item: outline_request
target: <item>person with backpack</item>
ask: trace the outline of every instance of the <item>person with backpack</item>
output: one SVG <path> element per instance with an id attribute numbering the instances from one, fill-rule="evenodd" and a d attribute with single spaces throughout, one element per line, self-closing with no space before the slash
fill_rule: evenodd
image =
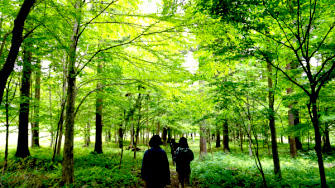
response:
<path id="1" fill-rule="evenodd" d="M 175 139 L 171 139 L 170 144 L 172 158 L 172 160 L 173 158 L 174 160 L 176 150 L 178 147 L 178 143 L 175 142 Z M 174 167 L 175 165 L 175 161 L 173 160 L 173 165 Z"/>
<path id="2" fill-rule="evenodd" d="M 189 180 L 191 171 L 190 166 L 190 162 L 194 159 L 194 155 L 191 149 L 190 150 L 187 141 L 188 140 L 184 137 L 181 137 L 178 146 L 179 146 L 176 151 L 175 154 L 174 159 L 173 159 L 176 163 L 176 170 L 178 174 L 178 178 L 182 188 L 184 188 L 185 184 L 189 185 Z"/>
<path id="3" fill-rule="evenodd" d="M 141 174 L 142 179 L 144 180 L 146 184 L 146 188 L 163 188 L 167 185 L 170 185 L 170 175 L 169 164 L 166 152 L 159 146 L 163 144 L 159 135 L 155 135 L 150 139 L 149 143 L 150 149 L 145 152 L 144 155 L 142 163 Z"/>

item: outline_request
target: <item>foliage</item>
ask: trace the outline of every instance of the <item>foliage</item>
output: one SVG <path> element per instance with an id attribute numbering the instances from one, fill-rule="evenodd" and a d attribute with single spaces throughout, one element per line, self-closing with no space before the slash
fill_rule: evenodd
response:
<path id="1" fill-rule="evenodd" d="M 222 152 L 217 152 L 212 155 L 210 155 L 205 159 L 201 161 L 192 162 L 192 173 L 191 177 L 193 185 L 200 187 L 263 187 L 262 179 L 257 168 L 251 158 L 244 154 L 226 154 Z M 316 155 L 314 151 L 314 155 L 301 153 L 302 158 L 292 159 L 287 156 L 285 157 L 281 156 L 282 171 L 283 181 L 275 181 L 275 177 L 272 172 L 271 157 L 262 157 L 262 162 L 266 177 L 268 187 L 316 187 L 320 185 L 318 175 L 318 169 L 316 161 L 315 163 Z M 334 156 L 330 156 L 326 163 L 332 166 L 327 169 L 327 177 L 329 186 L 335 185 L 335 182 L 331 175 L 335 173 L 335 169 L 330 163 Z"/>
<path id="2" fill-rule="evenodd" d="M 75 163 L 75 171 L 76 183 L 69 187 L 138 187 L 143 184 L 141 183 L 139 174 L 140 172 L 141 158 L 133 159 L 132 153 L 127 151 L 124 156 L 123 168 L 119 169 L 119 158 L 118 149 L 112 148 L 115 145 L 105 145 L 107 146 L 104 150 L 104 154 L 91 154 L 92 148 L 79 148 L 75 149 L 75 155 L 74 159 Z M 59 159 L 54 162 L 51 161 L 52 155 L 52 150 L 49 148 L 35 148 L 30 150 L 32 156 L 24 159 L 16 158 L 11 158 L 8 162 L 8 169 L 5 174 L 1 177 L 1 186 L 8 187 L 61 187 L 61 173 L 62 167 Z M 2 160 L 0 167 L 3 168 L 3 162 Z"/>

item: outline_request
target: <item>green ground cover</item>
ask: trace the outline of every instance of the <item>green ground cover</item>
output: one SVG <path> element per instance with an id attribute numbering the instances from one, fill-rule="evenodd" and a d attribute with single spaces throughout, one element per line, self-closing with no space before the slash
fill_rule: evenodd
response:
<path id="1" fill-rule="evenodd" d="M 133 152 L 125 149 L 121 169 L 119 169 L 120 155 L 120 151 L 115 143 L 104 144 L 104 154 L 92 154 L 94 145 L 87 147 L 81 147 L 78 142 L 74 149 L 75 177 L 75 184 L 68 186 L 61 185 L 61 159 L 57 158 L 55 162 L 51 162 L 52 154 L 51 148 L 30 148 L 31 157 L 24 159 L 20 159 L 14 158 L 15 150 L 11 148 L 9 157 L 8 170 L 1 177 L 0 186 L 3 187 L 143 187 L 144 185 L 140 177 L 140 171 L 143 154 L 146 147 L 142 145 L 140 146 L 143 150 L 138 152 L 136 160 L 133 157 Z M 232 147 L 232 151 L 229 155 L 222 152 L 222 148 L 216 148 L 212 145 L 212 154 L 209 149 L 208 156 L 201 160 L 199 158 L 199 150 L 198 139 L 194 142 L 190 141 L 190 148 L 195 152 L 195 159 L 191 165 L 192 170 L 191 181 L 193 187 L 264 187 L 261 175 L 255 164 L 254 158 L 248 156 L 247 147 L 243 154 L 236 148 Z M 282 174 L 282 181 L 276 181 L 273 172 L 272 158 L 267 153 L 267 148 L 261 148 L 260 152 L 262 155 L 261 160 L 265 175 L 268 187 L 318 187 L 320 183 L 318 169 L 316 153 L 312 150 L 299 153 L 299 156 L 295 159 L 290 158 L 288 153 L 281 153 L 280 158 Z M 335 187 L 335 174 L 334 155 L 324 156 L 328 187 Z M 175 172 L 175 168 L 172 163 L 169 147 L 163 147 L 167 152 L 170 162 L 171 178 L 176 179 Z M 3 168 L 3 150 L 1 150 L 0 158 L 1 156 L 0 167 Z M 173 180 L 171 187 L 178 187 L 177 180 Z M 280 145 L 280 151 L 284 152 L 287 145 Z"/>

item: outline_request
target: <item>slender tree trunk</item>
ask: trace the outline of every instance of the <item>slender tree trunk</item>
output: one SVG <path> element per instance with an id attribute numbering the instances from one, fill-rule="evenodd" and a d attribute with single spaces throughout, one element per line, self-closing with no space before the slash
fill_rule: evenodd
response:
<path id="1" fill-rule="evenodd" d="M 274 96 L 272 78 L 272 68 L 270 63 L 268 62 L 267 61 L 268 79 L 268 84 L 269 92 L 268 96 L 269 104 L 269 125 L 271 133 L 271 139 L 272 151 L 274 167 L 274 172 L 277 178 L 281 179 L 281 173 L 279 157 L 278 152 L 276 134 L 275 121 L 274 114 L 275 116 L 274 105 Z"/>
<path id="2" fill-rule="evenodd" d="M 207 144 L 208 142 L 208 147 L 211 154 L 213 154 L 212 147 L 211 148 L 212 144 L 212 140 L 214 140 L 212 138 L 210 126 L 209 125 L 208 129 L 207 133 L 208 131 L 207 139 L 208 137 L 208 141 Z"/>
<path id="3" fill-rule="evenodd" d="M 40 60 L 38 59 L 36 63 L 36 68 L 35 89 L 35 98 L 34 113 L 35 117 L 34 118 L 34 123 L 31 123 L 32 127 L 32 141 L 31 143 L 32 147 L 39 147 L 39 115 L 40 97 L 40 90 L 41 84 L 40 86 L 41 74 L 41 69 Z"/>
<path id="4" fill-rule="evenodd" d="M 58 125 L 58 131 L 59 133 L 57 145 L 57 149 L 56 154 L 59 155 L 60 155 L 61 148 L 63 135 L 63 131 L 64 117 L 64 112 L 66 100 L 66 90 L 67 84 L 66 86 L 67 80 L 67 66 L 65 60 L 63 64 L 63 79 L 62 94 L 61 111 L 59 120 Z"/>
<path id="5" fill-rule="evenodd" d="M 324 148 L 324 152 L 329 153 L 327 152 L 331 152 L 330 136 L 329 131 L 330 133 L 329 128 L 329 123 L 325 123 L 325 141 Z"/>
<path id="6" fill-rule="evenodd" d="M 330 136 L 329 133 L 330 132 L 329 127 L 330 127 L 328 122 L 326 122 L 325 125 L 325 129 L 324 133 L 325 137 L 325 142 L 323 148 L 323 152 L 327 153 L 331 152 Z M 324 111 L 326 116 L 328 115 L 328 110 L 327 107 Z"/>
<path id="7" fill-rule="evenodd" d="M 50 125 L 50 133 L 51 137 L 50 146 L 51 147 L 53 146 L 54 136 L 53 124 L 52 119 L 52 96 L 51 87 L 49 87 L 49 111 L 50 123 L 49 121 Z M 50 77 L 51 67 L 49 67 L 49 79 Z"/>
<path id="8" fill-rule="evenodd" d="M 23 32 L 24 24 L 29 13 L 30 13 L 31 9 L 35 3 L 35 0 L 25 0 L 22 5 L 16 18 L 14 22 L 14 27 L 12 31 L 13 35 L 12 36 L 11 46 L 5 63 L 0 71 L 0 105 L 2 102 L 3 94 L 8 78 L 13 70 L 16 59 L 21 45 L 23 41 L 22 32 Z"/>
<path id="9" fill-rule="evenodd" d="M 29 118 L 30 90 L 31 74 L 32 70 L 31 65 L 31 51 L 29 50 L 24 50 L 23 55 L 23 71 L 21 85 L 20 109 L 19 112 L 19 126 L 18 139 L 17 150 L 15 156 L 18 157 L 24 158 L 30 155 L 30 153 L 28 147 L 28 130 Z M 28 49 L 31 45 L 27 45 Z"/>
<path id="10" fill-rule="evenodd" d="M 162 137 L 164 147 L 165 146 L 167 145 L 167 137 L 168 129 L 165 125 L 163 128 L 163 132 Z"/>
<path id="11" fill-rule="evenodd" d="M 149 135 L 150 131 L 149 124 L 149 105 L 150 95 L 148 92 L 146 99 L 147 97 L 146 109 L 147 115 L 146 122 L 147 128 L 146 145 L 150 144 L 149 143 Z M 170 140 L 170 136 L 169 134 L 169 138 Z M 169 133 L 171 133 L 170 131 Z"/>
<path id="12" fill-rule="evenodd" d="M 4 164 L 2 174 L 4 174 L 4 173 L 7 169 L 8 163 L 7 165 L 8 151 L 8 146 L 9 130 L 9 84 L 6 90 L 6 95 L 5 100 L 6 98 L 5 104 L 6 116 L 6 138 L 5 149 L 5 153 Z"/>
<path id="13" fill-rule="evenodd" d="M 315 134 L 315 150 L 317 154 L 318 159 L 319 171 L 321 183 L 321 187 L 324 188 L 328 187 L 327 186 L 325 172 L 322 154 L 321 149 L 321 138 L 319 124 L 319 119 L 317 109 L 317 95 L 315 92 L 314 88 L 312 88 L 312 93 L 310 96 L 310 103 L 312 106 L 312 111 L 311 116 Z M 309 104 L 309 108 L 310 110 L 310 106 Z"/>
<path id="14" fill-rule="evenodd" d="M 122 150 L 123 146 L 123 124 L 122 123 L 119 125 L 118 134 L 119 148 L 121 148 Z"/>
<path id="15" fill-rule="evenodd" d="M 137 145 L 139 141 L 139 136 L 140 126 L 141 114 L 141 95 L 139 92 L 139 97 L 138 97 L 140 100 L 139 99 L 138 114 L 138 119 L 136 127 L 135 137 L 136 139 L 134 143 L 134 159 L 136 159 L 137 147 Z"/>
<path id="16" fill-rule="evenodd" d="M 239 131 L 240 145 L 241 152 L 243 153 L 243 139 L 242 128 L 240 124 L 239 126 Z"/>
<path id="17" fill-rule="evenodd" d="M 157 129 L 156 134 L 159 135 L 160 135 L 160 123 L 161 122 L 157 121 Z"/>
<path id="18" fill-rule="evenodd" d="M 131 136 L 130 134 L 131 139 L 130 137 L 131 140 L 130 141 L 130 148 L 133 148 L 134 142 L 134 125 L 132 120 L 131 124 L 130 131 Z"/>
<path id="19" fill-rule="evenodd" d="M 218 125 L 217 124 L 216 133 L 216 147 L 219 148 L 220 146 L 220 130 Z"/>
<path id="20" fill-rule="evenodd" d="M 249 156 L 252 157 L 252 146 L 251 131 L 251 124 L 249 121 L 248 126 L 248 142 L 249 140 L 248 144 L 249 142 L 249 148 L 248 146 L 249 152 Z"/>
<path id="21" fill-rule="evenodd" d="M 69 50 L 68 78 L 67 96 L 66 116 L 65 125 L 66 128 L 65 133 L 65 137 L 62 168 L 62 181 L 66 184 L 70 184 L 74 182 L 74 163 L 73 156 L 74 134 L 74 122 L 76 91 L 76 68 L 75 64 L 76 60 L 76 55 L 77 43 L 79 35 L 78 36 L 80 24 L 78 20 L 81 20 L 77 17 L 74 21 L 73 29 L 73 33 L 71 37 L 71 44 Z M 77 0 L 75 4 L 76 11 L 78 14 L 81 1 Z M 80 14 L 77 15 L 80 16 Z"/>
<path id="22" fill-rule="evenodd" d="M 294 129 L 294 116 L 292 112 L 292 107 L 293 109 L 292 105 L 289 105 L 288 108 L 289 108 L 288 113 L 289 125 L 291 126 L 291 133 L 289 137 L 290 149 L 290 154 L 292 158 L 298 157 L 297 156 L 297 152 L 296 141 L 295 137 L 294 132 L 292 129 Z"/>
<path id="23" fill-rule="evenodd" d="M 61 146 L 62 136 L 62 127 L 64 119 L 64 112 L 65 104 L 65 100 L 63 97 L 62 101 L 61 106 L 60 118 L 57 125 L 56 140 L 54 146 L 54 152 L 53 156 L 52 161 L 54 161 L 56 154 L 59 155 L 60 155 Z"/>
<path id="24" fill-rule="evenodd" d="M 102 107 L 103 103 L 102 94 L 102 88 L 100 88 L 98 94 L 97 92 L 96 107 L 96 124 L 95 145 L 95 149 L 94 151 L 99 154 L 102 153 L 103 153 L 102 148 Z M 101 63 L 99 63 L 97 69 L 97 73 L 98 75 L 101 74 L 103 68 Z M 97 85 L 97 89 L 98 88 L 102 86 L 102 83 L 98 83 Z"/>
<path id="25" fill-rule="evenodd" d="M 92 119 L 88 118 L 88 121 L 86 126 L 85 135 L 85 145 L 88 147 L 90 145 L 91 139 L 90 141 L 91 133 L 91 120 Z M 89 118 L 91 113 L 89 106 L 88 108 L 88 116 Z"/>
<path id="26" fill-rule="evenodd" d="M 295 124 L 294 121 L 295 117 L 294 119 L 293 107 L 293 103 L 292 103 L 288 105 L 289 110 L 288 111 L 288 116 L 289 124 L 291 128 L 290 129 L 289 141 L 290 145 L 290 153 L 292 158 L 293 158 L 297 157 L 297 153 L 296 142 L 294 131 Z M 291 94 L 293 90 L 292 88 L 288 88 L 287 90 L 287 94 L 289 95 Z M 286 67 L 287 70 L 291 70 L 291 63 L 288 63 Z"/>
<path id="27" fill-rule="evenodd" d="M 249 98 L 247 98 L 247 112 L 248 124 L 248 128 L 247 132 L 248 131 L 247 135 L 248 139 L 248 146 L 249 156 L 251 157 L 253 156 L 252 151 L 252 139 L 251 126 L 252 122 L 251 115 L 250 111 Z M 257 144 L 258 146 L 258 143 Z"/>
<path id="28" fill-rule="evenodd" d="M 200 158 L 201 158 L 206 155 L 207 155 L 207 143 L 206 136 L 207 134 L 206 127 L 207 129 L 206 122 L 204 119 L 201 123 L 200 121 Z"/>
<path id="29" fill-rule="evenodd" d="M 228 122 L 226 119 L 223 124 L 223 151 L 224 149 L 225 153 L 229 153 L 229 135 L 228 126 Z"/>

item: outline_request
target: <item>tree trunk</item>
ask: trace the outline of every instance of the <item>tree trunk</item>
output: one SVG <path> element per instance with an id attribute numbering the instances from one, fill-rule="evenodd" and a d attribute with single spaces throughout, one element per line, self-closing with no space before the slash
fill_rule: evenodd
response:
<path id="1" fill-rule="evenodd" d="M 102 87 L 101 89 L 102 83 L 98 83 L 97 86 L 97 88 L 101 87 L 98 90 L 96 102 L 96 126 L 95 143 L 95 147 L 94 152 L 99 153 L 97 154 L 103 153 L 102 148 L 102 109 L 103 101 L 101 91 L 102 93 Z M 97 69 L 97 73 L 98 75 L 101 74 L 102 70 L 102 65 L 103 64 L 99 63 Z"/>
<path id="2" fill-rule="evenodd" d="M 50 104 L 49 109 L 50 125 L 50 133 L 51 137 L 50 146 L 51 147 L 53 146 L 54 134 L 53 128 L 52 115 L 52 96 L 51 87 L 49 87 L 49 106 Z M 51 67 L 49 67 L 49 79 L 50 77 Z"/>
<path id="3" fill-rule="evenodd" d="M 319 119 L 317 109 L 317 95 L 312 87 L 312 93 L 310 96 L 310 103 L 312 106 L 312 112 L 311 116 L 315 134 L 315 150 L 317 154 L 318 159 L 319 171 L 321 182 L 321 187 L 323 188 L 327 187 L 326 180 L 325 172 L 322 154 L 321 149 L 321 138 L 319 126 Z M 310 110 L 310 106 L 309 104 L 309 108 Z"/>
<path id="4" fill-rule="evenodd" d="M 7 166 L 8 150 L 8 146 L 9 130 L 9 104 L 10 106 L 9 101 L 9 84 L 6 90 L 6 94 L 5 99 L 6 99 L 5 103 L 6 119 L 6 136 L 5 151 L 4 164 L 2 174 L 4 174 L 7 169 L 8 164 Z"/>
<path id="5" fill-rule="evenodd" d="M 36 68 L 35 89 L 35 96 L 34 115 L 34 121 L 35 122 L 31 123 L 32 131 L 32 137 L 31 146 L 34 147 L 39 147 L 39 115 L 40 91 L 41 69 L 40 60 L 38 59 L 36 63 Z"/>
<path id="6" fill-rule="evenodd" d="M 59 120 L 58 125 L 58 131 L 59 133 L 57 145 L 57 149 L 56 154 L 59 155 L 60 155 L 62 140 L 63 136 L 63 132 L 64 116 L 64 112 L 66 100 L 65 97 L 66 97 L 65 93 L 66 94 L 67 72 L 67 68 L 66 63 L 63 63 L 63 79 L 62 94 L 61 111 Z"/>
<path id="7" fill-rule="evenodd" d="M 133 148 L 134 142 L 134 126 L 133 121 L 131 121 L 130 134 L 131 134 L 130 137 L 130 147 Z"/>
<path id="8" fill-rule="evenodd" d="M 162 137 L 164 147 L 165 146 L 167 145 L 167 137 L 168 129 L 165 125 L 163 128 L 163 132 Z"/>
<path id="9" fill-rule="evenodd" d="M 328 153 L 331 152 L 330 136 L 329 131 L 330 133 L 329 128 L 329 123 L 325 123 L 325 141 L 324 146 L 323 148 L 324 152 Z"/>
<path id="10" fill-rule="evenodd" d="M 204 119 L 201 123 L 200 121 L 200 158 L 201 158 L 206 155 L 207 155 L 207 143 L 206 136 L 207 134 L 206 127 L 207 129 L 206 122 Z"/>
<path id="11" fill-rule="evenodd" d="M 228 125 L 228 121 L 225 120 L 224 124 L 223 125 L 223 151 L 224 149 L 225 153 L 228 153 L 230 149 L 229 148 L 229 136 Z"/>
<path id="12" fill-rule="evenodd" d="M 124 124 L 120 123 L 118 131 L 118 134 L 119 148 L 121 148 L 122 150 L 123 146 L 123 125 Z"/>
<path id="13" fill-rule="evenodd" d="M 141 112 L 141 95 L 139 92 L 138 97 L 139 101 L 138 102 L 138 119 L 136 127 L 135 138 L 136 139 L 134 143 L 134 159 L 136 159 L 137 147 L 137 145 L 139 141 L 139 134 L 140 128 Z"/>
<path id="14" fill-rule="evenodd" d="M 298 137 L 295 134 L 294 128 L 299 124 L 299 112 L 295 107 L 296 101 L 295 101 L 288 105 L 289 110 L 288 111 L 289 126 L 290 124 L 291 128 L 291 134 L 289 135 L 290 151 L 291 157 L 293 158 L 297 157 L 297 150 L 302 148 L 301 142 L 300 142 Z M 286 69 L 287 70 L 296 69 L 297 67 L 296 63 L 290 62 L 292 63 L 287 64 Z M 290 94 L 294 91 L 293 90 L 292 88 L 288 88 L 287 91 L 288 96 Z"/>
<path id="15" fill-rule="evenodd" d="M 274 105 L 274 96 L 272 78 L 272 68 L 270 63 L 268 62 L 267 61 L 268 79 L 268 84 L 269 92 L 268 96 L 269 104 L 269 111 L 268 109 L 269 117 L 269 125 L 271 133 L 271 139 L 272 151 L 274 167 L 274 172 L 277 178 L 280 179 L 281 177 L 281 173 L 279 157 L 278 152 L 276 134 L 275 121 L 274 114 L 275 116 Z"/>
<path id="16" fill-rule="evenodd" d="M 239 126 L 239 131 L 240 145 L 241 152 L 243 153 L 243 139 L 242 128 L 240 124 Z"/>
<path id="17" fill-rule="evenodd" d="M 16 18 L 14 22 L 14 27 L 12 31 L 13 35 L 12 36 L 11 47 L 10 49 L 5 63 L 0 71 L 0 105 L 2 102 L 3 94 L 7 81 L 8 78 L 13 70 L 16 59 L 21 45 L 23 41 L 23 39 L 22 34 L 25 21 L 35 2 L 35 0 L 25 0 L 22 5 Z"/>
<path id="18" fill-rule="evenodd" d="M 220 146 L 220 130 L 217 124 L 216 133 L 216 147 L 219 148 Z"/>
<path id="19" fill-rule="evenodd" d="M 289 135 L 290 150 L 290 154 L 292 158 L 298 157 L 297 156 L 297 152 L 296 141 L 295 137 L 296 138 L 294 134 L 294 130 L 293 131 L 292 129 L 294 129 L 294 115 L 292 112 L 293 109 L 292 104 L 287 107 L 289 108 L 288 113 L 289 124 L 291 127 L 291 132 L 290 137 Z M 289 91 L 288 92 L 289 94 Z"/>
<path id="20" fill-rule="evenodd" d="M 251 124 L 249 121 L 248 126 L 248 144 L 249 148 L 248 146 L 249 152 L 249 156 L 252 157 L 252 146 L 251 131 Z"/>
<path id="21" fill-rule="evenodd" d="M 28 133 L 29 115 L 30 93 L 31 71 L 32 73 L 31 66 L 31 51 L 29 50 L 24 50 L 23 53 L 23 71 L 21 85 L 20 109 L 19 112 L 19 124 L 18 139 L 17 150 L 15 156 L 18 157 L 24 158 L 30 155 L 30 153 L 28 147 Z M 27 44 L 27 48 L 31 47 Z"/>
<path id="22" fill-rule="evenodd" d="M 57 125 L 57 131 L 55 144 L 53 157 L 52 160 L 53 162 L 57 153 L 58 156 L 59 155 L 60 155 L 61 146 L 62 136 L 62 129 L 64 118 L 65 99 L 63 97 L 62 101 L 61 106 L 60 118 Z"/>
<path id="23" fill-rule="evenodd" d="M 323 152 L 327 153 L 331 152 L 330 136 L 329 133 L 330 132 L 329 127 L 330 127 L 328 122 L 325 122 L 325 129 L 324 134 L 325 138 L 325 142 L 323 146 Z M 325 112 L 326 117 L 328 114 L 328 110 L 327 108 L 324 110 Z"/>
<path id="24" fill-rule="evenodd" d="M 65 125 L 66 128 L 65 133 L 65 137 L 62 168 L 62 180 L 65 184 L 69 184 L 74 183 L 74 163 L 73 156 L 74 134 L 74 122 L 76 91 L 76 68 L 75 64 L 76 60 L 76 53 L 79 29 L 80 25 L 79 21 L 77 21 L 81 19 L 77 18 L 74 21 L 73 29 L 73 33 L 71 37 L 71 44 L 69 50 L 68 78 L 67 96 L 66 116 Z M 77 0 L 75 3 L 76 12 L 79 12 L 80 6 L 81 1 Z M 80 16 L 80 14 L 77 15 Z"/>
<path id="25" fill-rule="evenodd" d="M 161 122 L 157 121 L 157 129 L 156 134 L 159 135 L 160 135 L 160 123 Z"/>
<path id="26" fill-rule="evenodd" d="M 85 145 L 88 147 L 90 145 L 91 139 L 90 141 L 91 133 L 91 122 L 89 117 L 88 119 L 88 121 L 86 126 L 85 135 Z M 90 113 L 90 109 L 88 112 L 88 118 Z"/>

